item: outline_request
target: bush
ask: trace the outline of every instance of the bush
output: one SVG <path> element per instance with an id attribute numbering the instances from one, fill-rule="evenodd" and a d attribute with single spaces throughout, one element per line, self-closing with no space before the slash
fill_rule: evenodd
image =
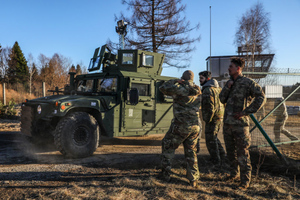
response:
<path id="1" fill-rule="evenodd" d="M 9 101 L 8 105 L 4 105 L 0 100 L 0 117 L 3 118 L 11 118 L 16 116 L 15 104 L 14 100 L 10 101 Z"/>

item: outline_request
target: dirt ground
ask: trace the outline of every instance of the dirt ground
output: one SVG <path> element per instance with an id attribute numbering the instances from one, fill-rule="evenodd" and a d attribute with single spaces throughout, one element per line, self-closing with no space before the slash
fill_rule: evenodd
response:
<path id="1" fill-rule="evenodd" d="M 210 161 L 203 138 L 201 144 L 201 151 L 198 156 L 199 168 L 201 175 L 198 188 L 192 188 L 185 177 L 185 165 L 182 145 L 176 152 L 173 164 L 173 174 L 170 182 L 162 181 L 159 175 L 160 167 L 161 140 L 164 135 L 158 135 L 143 137 L 113 138 L 115 139 L 102 138 L 101 145 L 91 157 L 80 159 L 66 159 L 50 145 L 42 148 L 34 148 L 29 144 L 22 141 L 19 136 L 19 122 L 15 120 L 0 120 L 0 199 L 300 199 L 300 172 L 299 168 L 300 160 L 300 143 L 286 145 L 281 147 L 289 162 L 289 166 L 285 166 L 273 153 L 263 154 L 259 151 L 251 151 L 251 157 L 253 169 L 252 174 L 252 181 L 249 189 L 245 191 L 237 190 L 238 182 L 224 180 L 225 174 L 229 172 L 227 163 L 222 168 L 214 166 Z"/>

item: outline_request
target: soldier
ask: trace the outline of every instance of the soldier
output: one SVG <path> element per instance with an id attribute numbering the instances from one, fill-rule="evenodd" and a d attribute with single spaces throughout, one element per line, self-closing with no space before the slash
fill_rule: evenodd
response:
<path id="1" fill-rule="evenodd" d="M 187 177 L 190 182 L 191 186 L 197 187 L 197 182 L 200 176 L 198 168 L 198 164 L 196 150 L 196 145 L 198 136 L 201 129 L 201 125 L 199 121 L 199 110 L 201 102 L 201 92 L 200 87 L 194 84 L 193 81 L 194 75 L 192 71 L 188 70 L 183 73 L 181 80 L 176 79 L 170 80 L 166 82 L 159 88 L 161 92 L 165 94 L 173 97 L 173 111 L 174 117 L 171 125 L 169 130 L 166 134 L 162 141 L 162 176 L 166 181 L 170 181 L 171 165 L 171 161 L 174 156 L 175 151 L 181 143 L 183 143 L 185 156 L 187 164 Z"/>
<path id="2" fill-rule="evenodd" d="M 215 79 L 211 79 L 211 72 L 207 71 L 199 72 L 200 83 L 202 87 L 202 105 L 201 103 L 202 111 L 202 117 L 205 122 L 205 133 L 206 145 L 211 157 L 212 162 L 217 165 L 221 165 L 225 158 L 225 151 L 220 142 L 217 136 L 221 126 L 223 120 L 224 110 L 223 104 L 220 101 L 219 96 L 221 89 L 218 83 Z"/>
<path id="3" fill-rule="evenodd" d="M 285 103 L 282 103 L 277 109 L 274 113 L 276 117 L 274 128 L 275 139 L 275 143 L 279 143 L 280 141 L 280 133 L 282 133 L 288 137 L 289 139 L 294 140 L 298 140 L 298 138 L 290 133 L 286 128 L 285 130 L 285 124 L 288 118 L 288 115 Z M 279 102 L 280 104 L 282 100 L 283 102 L 283 98 L 278 98 L 280 99 L 276 99 L 275 104 L 275 106 L 279 105 Z"/>
<path id="4" fill-rule="evenodd" d="M 224 117 L 224 124 L 223 131 L 226 149 L 227 153 L 227 157 L 230 163 L 230 175 L 227 179 L 237 179 L 239 174 L 239 167 L 240 169 L 240 177 L 241 183 L 239 187 L 241 189 L 247 189 L 250 183 L 252 166 L 251 165 L 250 156 L 248 148 L 250 147 L 251 139 L 249 129 L 249 115 L 258 111 L 265 102 L 265 96 L 261 87 L 253 80 L 242 75 L 242 71 L 246 62 L 241 58 L 231 58 L 231 63 L 228 69 L 231 80 L 229 80 L 223 88 L 220 94 L 220 100 L 224 105 L 226 102 Z"/>

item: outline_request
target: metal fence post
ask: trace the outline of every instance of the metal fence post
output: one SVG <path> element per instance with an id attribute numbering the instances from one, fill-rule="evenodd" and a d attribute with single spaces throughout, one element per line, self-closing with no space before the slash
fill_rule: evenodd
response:
<path id="1" fill-rule="evenodd" d="M 5 87 L 6 87 L 4 82 L 3 84 L 3 105 L 6 105 L 6 96 Z"/>
<path id="2" fill-rule="evenodd" d="M 46 96 L 45 83 L 44 81 L 42 84 L 43 97 L 45 97 Z"/>

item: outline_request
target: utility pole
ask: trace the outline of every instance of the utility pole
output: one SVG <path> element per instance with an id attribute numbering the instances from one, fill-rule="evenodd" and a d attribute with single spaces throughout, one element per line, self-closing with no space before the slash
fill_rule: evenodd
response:
<path id="1" fill-rule="evenodd" d="M 209 64 L 210 70 L 210 72 L 212 68 L 211 65 L 211 5 L 210 7 L 210 59 L 208 60 L 210 60 Z M 207 70 L 208 72 L 208 69 Z"/>

